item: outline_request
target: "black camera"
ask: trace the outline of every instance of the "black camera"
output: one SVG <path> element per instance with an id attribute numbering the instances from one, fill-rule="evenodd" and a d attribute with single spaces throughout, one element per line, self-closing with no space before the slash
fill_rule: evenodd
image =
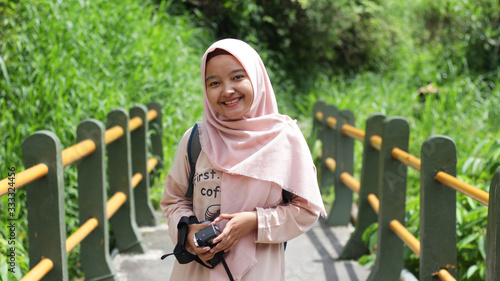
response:
<path id="1" fill-rule="evenodd" d="M 213 239 L 215 239 L 219 234 L 220 236 L 220 232 L 218 227 L 214 225 L 211 225 L 207 227 L 194 234 L 194 242 L 197 247 L 204 247 L 208 246 L 208 247 L 212 248 L 217 244 L 213 244 Z"/>

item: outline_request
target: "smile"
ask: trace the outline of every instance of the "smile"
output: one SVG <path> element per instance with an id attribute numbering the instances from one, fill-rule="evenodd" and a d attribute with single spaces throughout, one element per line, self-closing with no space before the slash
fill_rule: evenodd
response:
<path id="1" fill-rule="evenodd" d="M 234 104 L 241 100 L 241 98 L 236 98 L 236 99 L 229 101 L 224 102 L 225 105 L 229 105 Z"/>

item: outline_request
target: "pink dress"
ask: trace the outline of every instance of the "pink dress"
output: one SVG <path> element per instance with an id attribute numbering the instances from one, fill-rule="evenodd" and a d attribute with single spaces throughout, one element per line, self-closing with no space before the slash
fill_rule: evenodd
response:
<path id="1" fill-rule="evenodd" d="M 275 183 L 238 175 L 233 175 L 216 170 L 210 163 L 205 153 L 201 152 L 197 162 L 193 198 L 186 198 L 185 194 L 188 186 L 188 178 L 190 170 L 187 153 L 187 146 L 190 130 L 188 130 L 181 140 L 173 165 L 167 176 L 161 207 L 168 220 L 169 233 L 175 245 L 177 241 L 177 224 L 182 216 L 190 216 L 195 215 L 199 221 L 210 220 L 216 217 L 220 211 L 220 204 L 230 204 L 235 205 L 227 209 L 234 211 L 257 211 L 258 217 L 258 230 L 249 234 L 250 238 L 254 243 L 239 243 L 233 250 L 226 254 L 226 260 L 232 255 L 243 255 L 253 247 L 255 248 L 255 256 L 253 264 L 240 276 L 234 276 L 235 280 L 248 281 L 264 280 L 273 281 L 284 280 L 285 272 L 284 247 L 283 242 L 288 241 L 309 230 L 314 224 L 320 215 L 321 209 L 298 196 L 294 195 L 290 203 L 283 205 L 281 200 L 282 188 Z M 181 281 L 186 280 L 201 280 L 224 281 L 229 280 L 221 264 L 216 267 L 222 268 L 222 276 L 220 268 L 218 275 L 211 273 L 217 271 L 206 268 L 195 262 L 183 265 L 176 261 L 170 280 Z M 231 177 L 231 183 L 239 183 L 236 188 L 228 188 L 222 184 L 227 177 Z M 251 205 L 245 203 L 245 198 L 255 197 L 255 193 L 259 194 L 259 200 L 252 200 Z M 236 198 L 232 202 L 221 201 L 221 193 L 227 198 Z"/>

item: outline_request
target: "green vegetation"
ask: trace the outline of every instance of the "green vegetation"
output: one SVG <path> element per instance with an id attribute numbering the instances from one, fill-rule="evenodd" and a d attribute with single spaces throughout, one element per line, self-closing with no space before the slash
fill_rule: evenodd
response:
<path id="1" fill-rule="evenodd" d="M 483 81 L 479 79 L 473 81 L 465 77 L 455 79 L 440 86 L 440 100 L 429 96 L 424 104 L 420 103 L 414 89 L 408 88 L 403 77 L 393 77 L 370 73 L 366 73 L 349 79 L 325 78 L 317 86 L 330 94 L 317 97 L 344 109 L 350 109 L 356 114 L 358 127 L 364 128 L 364 122 L 371 113 L 380 112 L 388 116 L 403 116 L 409 121 L 411 130 L 410 135 L 410 153 L 419 157 L 421 145 L 427 137 L 437 134 L 450 136 L 456 141 L 458 152 L 458 163 L 457 170 L 459 178 L 484 190 L 488 190 L 494 169 L 500 164 L 500 133 L 494 116 L 498 116 L 500 97 L 498 91 L 487 99 L 475 94 Z M 459 258 L 459 272 L 462 280 L 484 280 L 484 254 L 487 208 L 459 193 L 457 202 L 457 227 Z M 418 238 L 419 214 L 419 173 L 409 168 L 407 207 L 407 227 Z M 418 258 L 407 249 L 407 267 L 418 273 Z M 359 176 L 362 148 L 361 143 L 356 143 L 356 156 L 357 172 L 354 174 Z"/>
<path id="2" fill-rule="evenodd" d="M 259 51 L 269 71 L 277 96 L 281 112 L 296 118 L 306 134 L 310 134 L 312 105 L 319 100 L 353 111 L 361 129 L 370 113 L 380 112 L 388 116 L 403 116 L 411 123 L 410 152 L 418 157 L 421 144 L 431 134 L 449 135 L 458 144 L 458 177 L 487 191 L 493 171 L 500 164 L 500 132 L 497 125 L 500 118 L 500 57 L 500 4 L 494 0 L 340 1 L 317 0 L 253 1 L 167 1 L 97 1 L 2 0 L 0 4 L 0 130 L 4 141 L 0 151 L 0 168 L 1 178 L 6 177 L 9 166 L 23 170 L 21 143 L 29 134 L 42 129 L 51 130 L 60 137 L 64 149 L 75 143 L 77 123 L 89 117 L 104 121 L 107 112 L 116 107 L 128 108 L 135 103 L 146 104 L 155 99 L 164 106 L 166 173 L 181 134 L 196 120 L 202 120 L 200 59 L 207 46 L 217 38 L 234 37 L 247 41 Z M 457 204 L 458 224 L 459 280 L 484 280 L 484 246 L 487 208 L 459 194 Z M 18 273 L 11 277 L 17 278 L 28 271 L 25 192 L 23 187 L 17 193 L 18 228 L 16 237 Z M 67 233 L 71 234 L 79 225 L 75 167 L 65 168 Z M 418 174 L 410 169 L 407 204 L 407 226 L 418 237 L 419 190 Z M 0 217 L 0 279 L 8 280 L 6 259 L 6 216 Z M 68 256 L 71 280 L 81 279 L 77 248 Z M 430 94 L 421 102 L 416 91 L 431 83 L 437 88 L 440 97 Z M 406 266 L 418 275 L 418 258 L 407 250 Z M 152 190 L 153 202 L 157 208 L 162 189 L 161 179 Z M 358 143 L 355 175 L 359 175 L 361 147 Z M 6 197 L 1 197 L 0 208 L 6 209 Z"/>
<path id="3" fill-rule="evenodd" d="M 189 125 L 200 119 L 202 110 L 199 62 L 204 50 L 211 41 L 209 32 L 193 26 L 188 15 L 170 16 L 166 13 L 167 3 L 159 6 L 149 2 L 129 1 L 41 1 L 6 2 L 16 11 L 2 18 L 2 26 L 7 32 L 0 43 L 0 126 L 3 140 L 0 149 L 1 160 L 0 164 L 1 178 L 7 177 L 8 168 L 14 166 L 17 173 L 24 170 L 21 146 L 23 140 L 36 130 L 50 130 L 60 137 L 63 149 L 75 144 L 77 123 L 88 118 L 94 118 L 105 122 L 107 113 L 118 106 L 128 109 L 136 103 L 146 104 L 154 100 L 163 104 L 166 156 L 172 156 L 177 142 Z M 17 258 L 16 274 L 11 277 L 7 275 L 6 251 L 7 247 L 7 216 L 1 215 L 0 242 L 0 280 L 16 280 L 28 271 L 28 247 L 25 203 L 26 199 L 25 188 L 17 190 L 17 213 L 18 218 L 16 234 Z M 65 169 L 67 235 L 73 233 L 79 225 L 76 182 L 76 169 L 74 165 Z M 69 256 L 70 275 L 73 280 L 82 274 L 78 264 L 79 246 Z M 156 208 L 163 189 L 160 179 L 154 189 L 153 196 Z M 7 209 L 7 195 L 0 199 L 1 212 Z"/>

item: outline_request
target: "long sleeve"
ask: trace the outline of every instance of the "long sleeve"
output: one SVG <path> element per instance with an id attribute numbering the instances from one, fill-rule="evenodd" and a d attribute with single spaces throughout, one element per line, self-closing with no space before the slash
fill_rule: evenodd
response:
<path id="1" fill-rule="evenodd" d="M 183 137 L 178 147 L 173 164 L 166 178 L 164 192 L 160 204 L 162 210 L 167 219 L 169 236 L 170 235 L 175 245 L 178 239 L 177 224 L 182 216 L 192 216 L 194 215 L 191 197 L 188 199 L 185 195 L 188 185 L 188 181 L 190 170 L 189 162 L 187 154 L 187 144 L 191 130 L 188 130 Z"/>
<path id="2" fill-rule="evenodd" d="M 286 205 L 282 205 L 272 208 L 256 208 L 258 217 L 258 231 L 256 243 L 279 243 L 291 240 L 292 239 L 309 230 L 314 224 L 318 218 L 320 213 L 320 210 L 306 200 L 298 196 L 293 196 L 292 201 Z"/>

